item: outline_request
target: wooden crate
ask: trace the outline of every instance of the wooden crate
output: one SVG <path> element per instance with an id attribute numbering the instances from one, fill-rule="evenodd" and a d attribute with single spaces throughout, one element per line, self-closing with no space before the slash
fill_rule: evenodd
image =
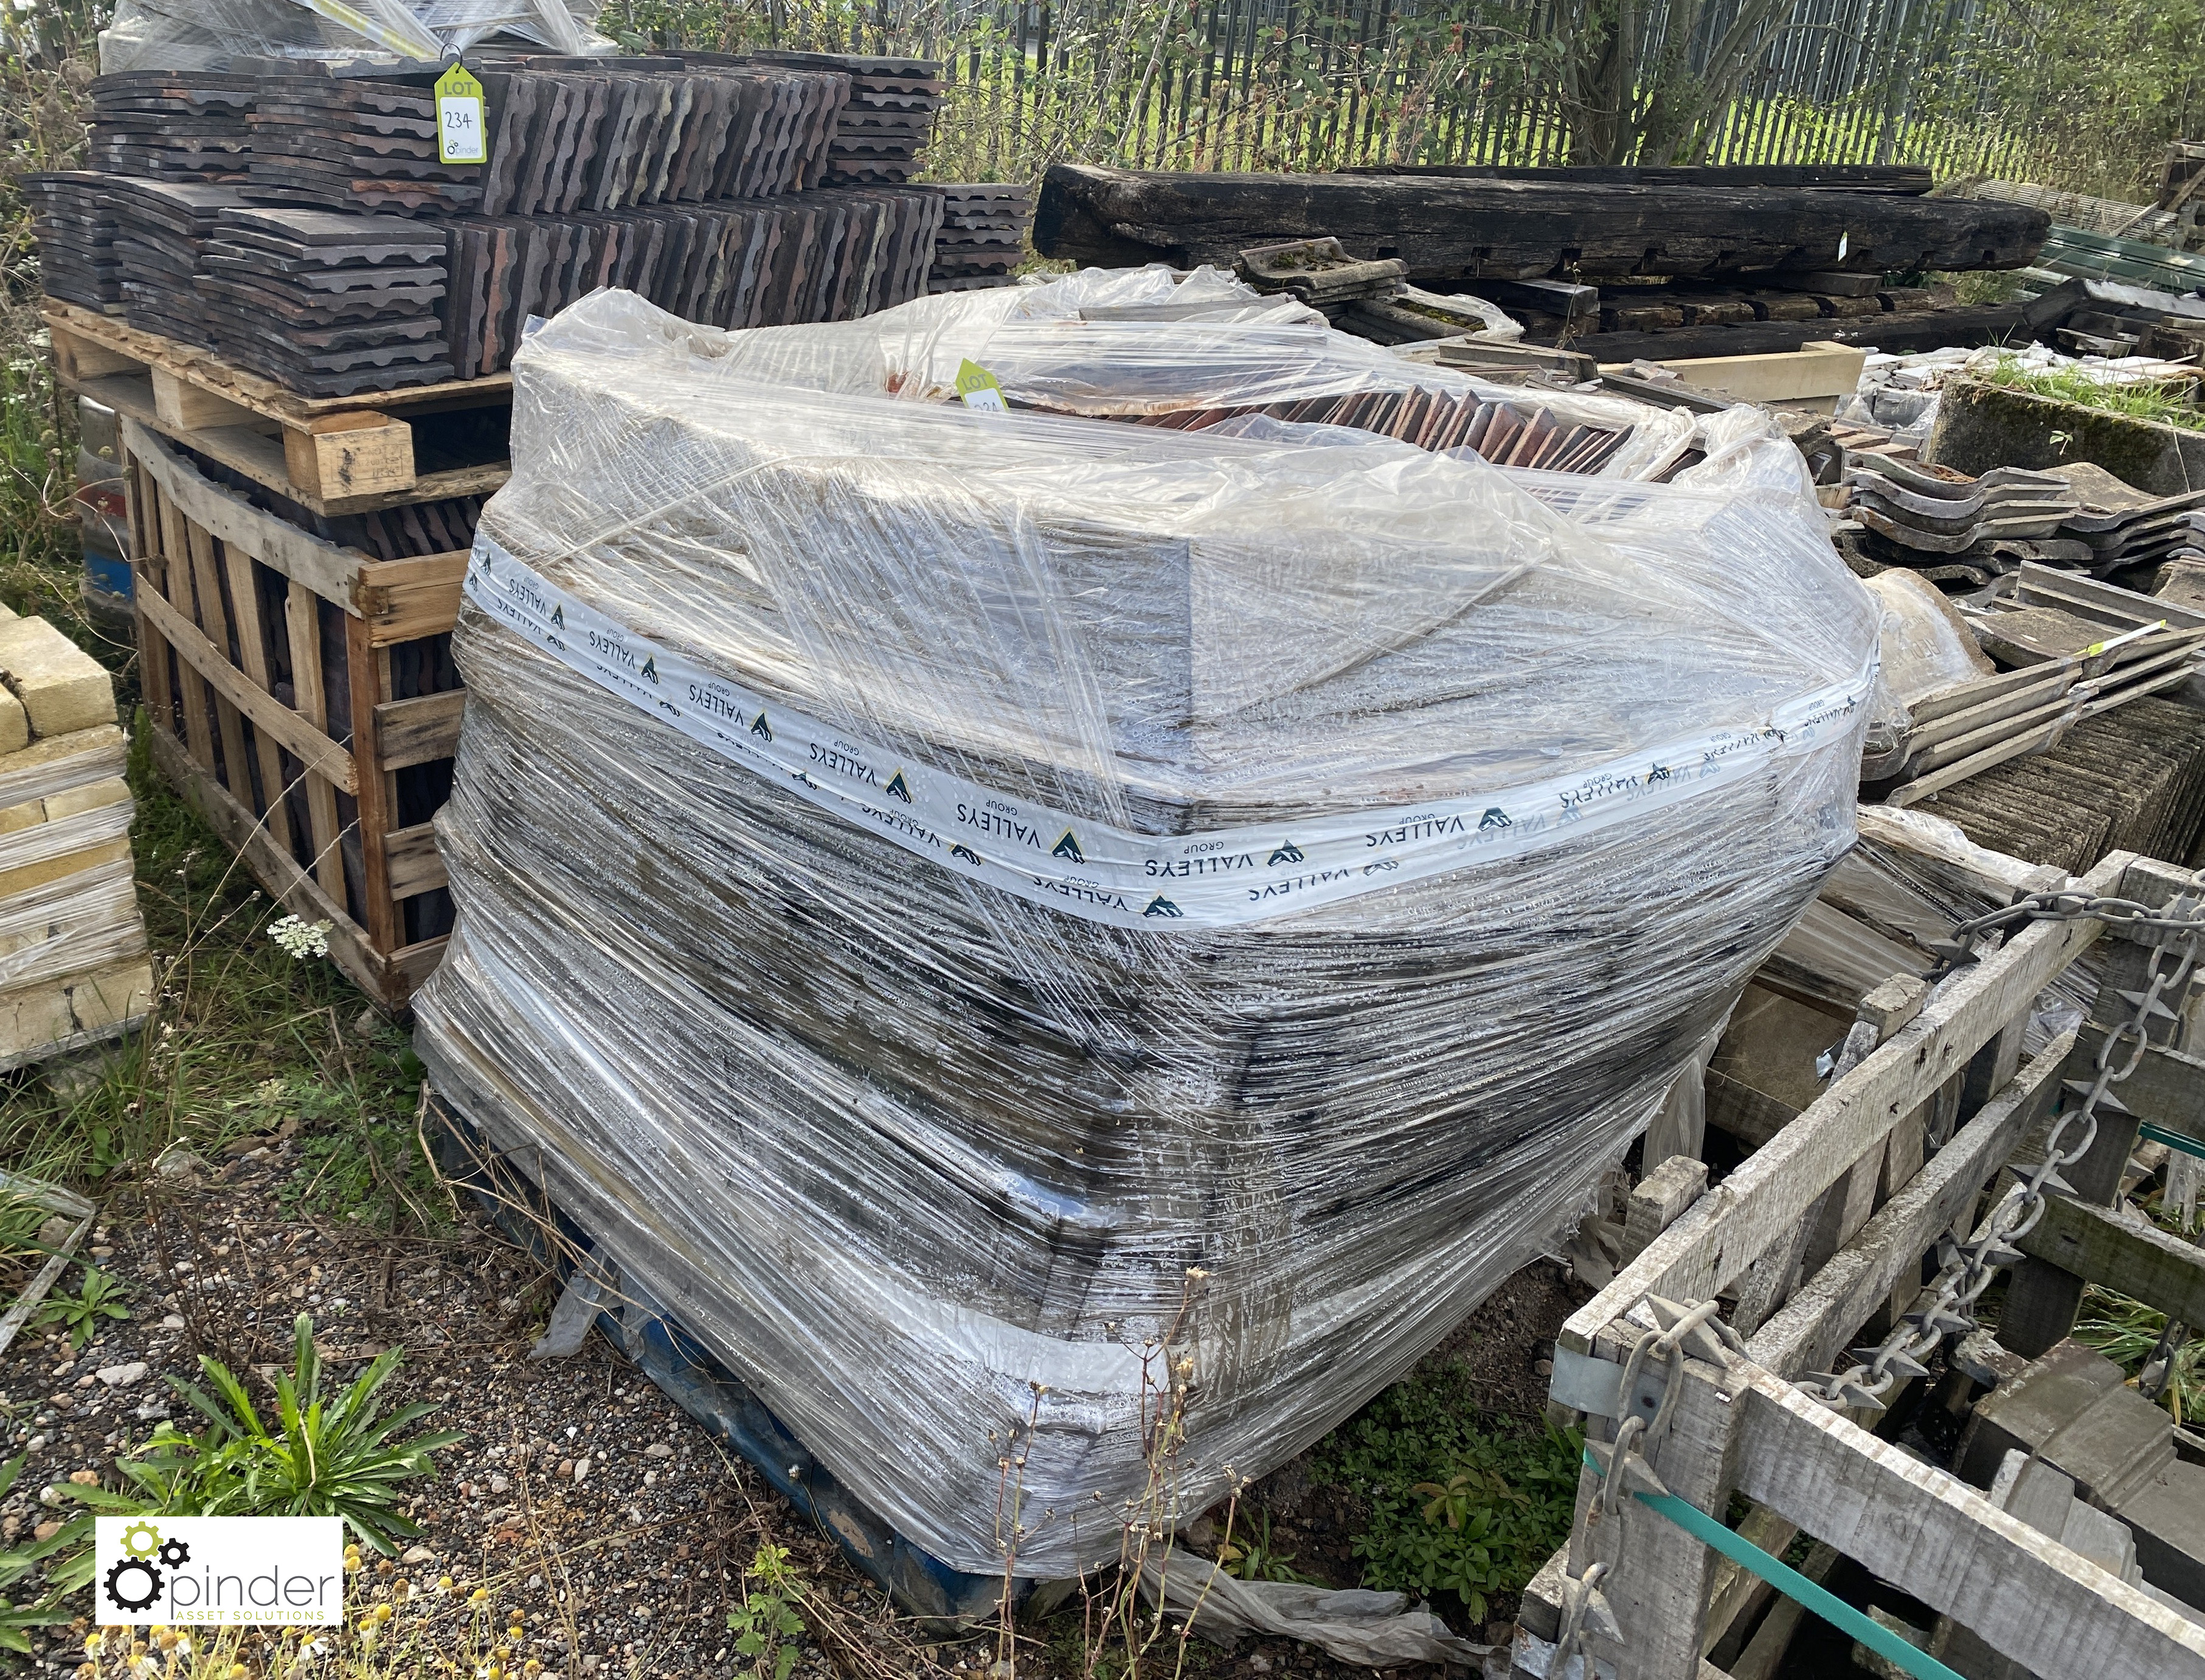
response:
<path id="1" fill-rule="evenodd" d="M 48 300 L 44 309 L 56 371 L 62 384 L 179 442 L 318 514 L 338 516 L 438 498 L 490 494 L 510 476 L 504 436 L 513 388 L 509 373 L 342 398 L 303 397 L 216 356 L 78 306 Z"/>
<path id="2" fill-rule="evenodd" d="M 1890 1323 L 1935 1304 L 1925 1262 L 1947 1231 L 1978 1231 L 1976 1208 L 2007 1183 L 2001 1169 L 2042 1160 L 2042 1126 L 2067 1095 L 2086 1088 L 2100 1047 L 2120 1023 L 2134 1020 L 2162 935 L 2095 917 L 2035 922 L 1934 989 L 1918 975 L 1900 975 L 1867 993 L 1837 1071 L 1822 1093 L 1715 1186 L 1697 1160 L 1665 1161 L 1631 1193 L 1637 1253 L 1564 1325 L 1555 1345 L 1552 1394 L 1603 1457 L 1626 1428 L 1625 1415 L 1664 1420 L 1626 1451 L 1623 1486 L 1632 1491 L 1603 1512 L 1595 1498 L 1608 1472 L 1588 1465 L 1569 1544 L 1527 1586 L 1511 1671 L 1519 1677 L 1593 1671 L 1618 1680 L 1709 1680 L 1709 1658 L 1770 1598 L 1800 1586 L 1760 1554 L 1780 1553 L 1798 1536 L 1818 1543 L 1802 1571 L 1811 1582 L 1844 1557 L 1911 1595 L 1965 1635 L 2030 1673 L 2113 1677 L 2205 1677 L 2205 1628 L 2132 1582 L 2070 1549 L 2067 1540 L 1863 1426 L 1872 1408 L 1836 1409 L 1822 1398 L 1820 1373 L 1847 1370 L 1854 1347 L 1879 1343 Z M 1954 1370 L 2003 1384 L 2071 1330 L 2085 1281 L 2103 1284 L 2185 1323 L 2205 1321 L 2205 1250 L 2127 1215 L 2120 1206 L 2129 1163 L 2143 1130 L 2184 1151 L 2205 1152 L 2205 1062 L 2176 1047 L 2190 1030 L 2198 997 L 2186 983 L 2171 989 L 2145 1042 L 2043 1214 L 2013 1238 L 2023 1259 L 2008 1279 L 1993 1339 L 1982 1332 L 1946 1350 Z M 2195 887 L 2189 870 L 2116 852 L 2071 886 L 2087 894 L 2166 911 Z M 2104 973 L 2088 1018 L 2025 1060 L 2024 1042 L 2035 1000 L 2095 942 Z M 1685 1343 L 1635 1366 L 1630 1354 L 1672 1307 L 1710 1302 L 1739 1339 Z M 1727 1671 L 1738 1677 L 1785 1671 L 1777 1666 L 1799 1612 L 1783 1603 L 1756 1630 Z M 1603 1599 L 1608 1616 L 1579 1623 L 1593 1659 L 1555 1662 L 1558 1639 L 1588 1586 Z M 1736 1494 L 1748 1502 L 1734 1539 L 1753 1550 L 1720 1539 Z M 2023 889 L 1989 879 L 1994 903 Z"/>
<path id="3" fill-rule="evenodd" d="M 448 791 L 463 696 L 449 668 L 449 644 L 467 556 L 463 551 L 384 562 L 327 542 L 250 504 L 207 478 L 148 424 L 126 419 L 122 434 L 145 698 L 160 766 L 286 907 L 310 922 L 328 922 L 332 957 L 382 1006 L 399 1009 L 442 957 L 451 909 L 429 818 Z"/>

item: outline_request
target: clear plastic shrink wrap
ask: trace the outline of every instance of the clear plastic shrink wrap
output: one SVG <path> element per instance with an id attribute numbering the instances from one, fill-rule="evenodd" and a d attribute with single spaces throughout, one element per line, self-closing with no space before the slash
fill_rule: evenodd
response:
<path id="1" fill-rule="evenodd" d="M 615 45 L 591 28 L 602 0 L 118 0 L 111 22 L 99 35 L 101 74 L 162 69 L 229 72 L 243 60 L 278 59 L 348 61 L 384 59 L 402 68 L 409 60 L 434 63 L 502 32 L 566 55 L 612 52 Z"/>
<path id="2" fill-rule="evenodd" d="M 1179 1515 L 1297 1452 L 1409 1365 L 1513 1268 L 1550 1244 L 1847 846 L 1878 614 L 1832 550 L 1795 451 L 1749 410 L 1724 415 L 1679 484 L 1511 472 L 1361 432 L 1244 418 L 1206 431 L 967 407 L 939 400 L 965 359 L 997 374 L 1013 405 L 1077 395 L 1091 408 L 1226 397 L 1221 367 L 1280 390 L 1382 377 L 1468 389 L 1215 284 L 1205 306 L 1137 274 L 1060 282 L 1088 303 L 1132 292 L 1197 327 L 1174 373 L 1151 321 L 1079 319 L 1037 291 L 929 299 L 859 324 L 724 335 L 682 324 L 623 293 L 597 294 L 538 329 L 515 363 L 514 478 L 485 508 L 456 639 L 468 695 L 453 797 L 437 821 L 460 917 L 445 962 L 418 998 L 419 1043 L 441 1089 L 906 1537 L 962 1570 L 1001 1570 L 1001 1444 L 1025 1443 L 1017 1574 L 1049 1578 L 1115 1555 L 1124 1516 L 1145 1489 L 1141 1398 L 1168 1327 L 1192 1380 Z M 1600 402 L 1651 437 L 1667 417 Z"/>

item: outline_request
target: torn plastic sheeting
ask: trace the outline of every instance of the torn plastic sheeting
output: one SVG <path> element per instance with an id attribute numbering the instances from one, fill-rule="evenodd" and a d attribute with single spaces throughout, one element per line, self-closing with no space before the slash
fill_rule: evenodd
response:
<path id="1" fill-rule="evenodd" d="M 1547 1248 L 1851 840 L 1859 719 L 1834 718 L 1734 776 L 1696 763 L 1622 822 L 1554 822 L 1516 853 L 1246 922 L 1114 924 L 969 878 L 960 859 L 815 798 L 798 773 L 900 814 L 895 775 L 978 790 L 942 827 L 1062 878 L 1046 812 L 1138 839 L 1170 879 L 1266 884 L 1298 872 L 1285 842 L 1401 807 L 1434 810 L 1639 757 L 1697 733 L 1769 727 L 1786 707 L 1871 670 L 1876 612 L 1832 549 L 1794 448 L 1749 410 L 1675 485 L 1513 474 L 1368 434 L 1271 424 L 1234 436 L 890 397 L 883 344 L 944 318 L 936 299 L 803 337 L 704 330 L 608 292 L 542 325 L 515 362 L 514 478 L 484 512 L 488 542 L 592 615 L 559 626 L 700 674 L 664 698 L 698 709 L 713 683 L 802 721 L 803 762 L 743 765 L 675 725 L 647 680 L 616 692 L 468 597 L 454 640 L 469 705 L 438 840 L 460 915 L 444 962 L 416 1000 L 420 1048 L 440 1089 L 731 1370 L 865 1506 L 951 1568 L 1000 1573 L 1001 1443 L 1020 1442 L 1025 1498 L 1013 1574 L 1055 1580 L 1108 1560 L 1144 1493 L 1160 1349 L 1193 1368 L 1174 1500 L 1196 1510 L 1299 1451 L 1405 1370 L 1511 1271 Z M 1108 390 L 1105 334 L 1087 383 Z M 778 357 L 810 389 L 759 375 Z"/>
<path id="2" fill-rule="evenodd" d="M 615 45 L 590 28 L 601 0 L 118 0 L 113 20 L 98 37 L 101 74 L 163 69 L 227 72 L 241 61 L 263 59 L 312 61 L 384 60 L 396 66 L 431 66 L 502 31 L 538 43 L 557 53 L 573 56 L 610 53 Z"/>
<path id="3" fill-rule="evenodd" d="M 1389 1667 L 1409 1662 L 1477 1667 L 1495 1647 L 1474 1644 L 1454 1634 L 1427 1606 L 1411 1606 L 1404 1593 L 1362 1589 L 1330 1589 L 1295 1582 L 1241 1581 L 1209 1559 L 1183 1553 L 1163 1564 L 1150 1559 L 1141 1569 L 1144 1597 L 1189 1622 L 1196 1635 L 1227 1647 L 1248 1634 L 1282 1637 L 1317 1647 L 1340 1660 L 1361 1666 Z"/>

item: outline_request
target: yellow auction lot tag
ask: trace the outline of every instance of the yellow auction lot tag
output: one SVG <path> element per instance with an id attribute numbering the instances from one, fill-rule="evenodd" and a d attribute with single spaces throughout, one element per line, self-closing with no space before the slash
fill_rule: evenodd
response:
<path id="1" fill-rule="evenodd" d="M 448 164 L 479 164 L 487 161 L 487 146 L 483 86 L 461 63 L 454 62 L 435 83 L 440 162 Z"/>
<path id="2" fill-rule="evenodd" d="M 962 360 L 955 379 L 955 387 L 965 405 L 970 407 L 1007 413 L 1007 403 L 999 382 L 994 375 L 966 358 Z"/>

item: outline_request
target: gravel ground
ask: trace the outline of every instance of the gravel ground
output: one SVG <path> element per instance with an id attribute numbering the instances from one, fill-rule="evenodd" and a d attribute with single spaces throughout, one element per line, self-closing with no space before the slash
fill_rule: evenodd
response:
<path id="1" fill-rule="evenodd" d="M 71 1479 L 117 1481 L 112 1460 L 174 1410 L 190 1427 L 164 1378 L 195 1375 L 201 1351 L 265 1380 L 289 1364 L 293 1315 L 312 1313 L 330 1381 L 347 1381 L 384 1347 L 403 1346 L 407 1359 L 385 1391 L 390 1404 L 426 1399 L 438 1410 L 419 1427 L 465 1431 L 407 1507 L 422 1540 L 380 1578 L 426 1590 L 439 1576 L 496 1585 L 499 1606 L 523 1612 L 526 1648 L 550 1676 L 705 1677 L 733 1672 L 726 1613 L 740 1597 L 743 1570 L 762 1542 L 786 1546 L 808 1583 L 798 1676 L 954 1673 L 993 1668 L 995 1635 L 938 1645 L 895 1614 L 818 1533 L 595 1334 L 572 1358 L 534 1362 L 525 1356 L 551 1302 L 551 1280 L 469 1205 L 438 1234 L 383 1236 L 339 1219 L 284 1214 L 276 1193 L 296 1180 L 298 1142 L 282 1139 L 238 1159 L 157 1179 L 150 1214 L 98 1230 L 92 1257 L 124 1285 L 130 1314 L 74 1356 L 57 1336 L 20 1344 L 0 1362 L 0 1456 L 28 1453 L 17 1488 L 0 1508 L 0 1533 L 15 1541 L 68 1514 L 41 1490 Z M 1546 1384 L 1536 1360 L 1578 1296 L 1544 1263 L 1528 1268 L 1467 1321 L 1434 1358 L 1470 1357 L 1468 1404 L 1536 1416 Z M 1355 1585 L 1345 1544 L 1355 1512 L 1310 1493 L 1297 1460 L 1264 1486 L 1316 1572 Z M 1229 1653 L 1190 1645 L 1185 1674 L 1358 1674 L 1309 1649 L 1266 1641 Z M 1088 1671 L 1076 1609 L 1034 1628 L 1022 1673 Z M 33 1660 L 46 1672 L 72 1672 L 82 1659 L 81 1629 L 56 1631 Z"/>

